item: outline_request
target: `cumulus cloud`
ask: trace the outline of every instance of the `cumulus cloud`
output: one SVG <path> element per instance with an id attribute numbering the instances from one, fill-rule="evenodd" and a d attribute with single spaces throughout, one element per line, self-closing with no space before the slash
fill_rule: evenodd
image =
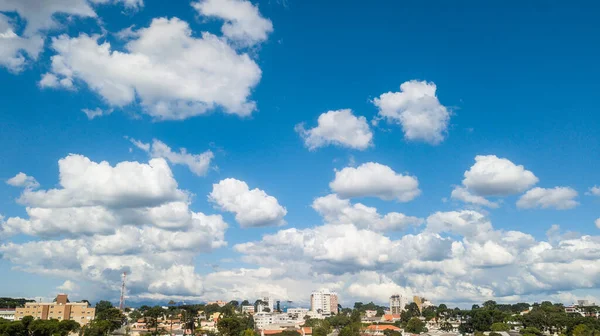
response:
<path id="1" fill-rule="evenodd" d="M 521 165 L 516 165 L 508 159 L 498 157 L 494 155 L 479 155 L 475 157 L 475 163 L 469 170 L 464 173 L 463 185 L 470 191 L 480 196 L 505 196 L 519 193 L 524 191 L 536 184 L 539 180 L 532 172 L 527 170 Z"/>
<path id="2" fill-rule="evenodd" d="M 64 292 L 72 292 L 78 289 L 78 287 L 74 282 L 70 280 L 66 280 L 63 284 L 57 287 L 57 290 Z"/>
<path id="3" fill-rule="evenodd" d="M 340 199 L 336 194 L 326 196 L 315 199 L 312 206 L 324 219 L 326 223 L 333 224 L 352 224 L 360 228 L 369 229 L 375 231 L 396 231 L 405 229 L 410 226 L 416 226 L 422 224 L 423 220 L 419 218 L 405 215 L 397 212 L 391 212 L 383 216 L 377 212 L 376 208 L 366 206 L 360 203 L 351 204 L 349 200 Z"/>
<path id="4" fill-rule="evenodd" d="M 379 117 L 401 125 L 406 139 L 414 141 L 421 141 L 433 144 L 438 144 L 443 141 L 446 135 L 450 117 L 450 113 L 446 107 L 440 103 L 436 95 L 437 87 L 433 82 L 412 80 L 400 84 L 400 92 L 387 92 L 374 99 L 373 103 L 379 108 Z"/>
<path id="5" fill-rule="evenodd" d="M 152 143 L 144 143 L 138 140 L 128 138 L 135 146 L 144 151 L 154 158 L 163 158 L 174 164 L 179 164 L 187 166 L 192 172 L 198 176 L 205 176 L 210 166 L 210 164 L 215 155 L 209 150 L 199 154 L 189 154 L 185 148 L 180 148 L 179 152 L 172 151 L 171 148 L 161 141 L 156 139 L 153 139 Z"/>
<path id="6" fill-rule="evenodd" d="M 164 159 L 152 159 L 149 163 L 121 162 L 113 166 L 106 162 L 94 162 L 82 155 L 70 155 L 59 161 L 59 188 L 39 191 L 25 189 L 18 201 L 26 206 L 27 218 L 11 217 L 1 221 L 0 236 L 6 238 L 16 234 L 21 234 L 36 238 L 24 243 L 7 241 L 0 245 L 0 255 L 20 269 L 27 272 L 74 278 L 97 285 L 99 291 L 111 291 L 118 290 L 121 272 L 127 271 L 129 292 L 132 297 L 165 296 L 199 296 L 203 293 L 202 278 L 194 272 L 193 260 L 198 253 L 207 252 L 226 245 L 224 235 L 227 225 L 220 215 L 206 215 L 189 209 L 189 193 L 179 189 Z"/>
<path id="7" fill-rule="evenodd" d="M 578 195 L 577 191 L 569 187 L 541 188 L 537 187 L 528 191 L 522 196 L 521 196 L 517 202 L 517 207 L 526 209 L 537 208 L 554 208 L 560 210 L 570 209 L 575 207 L 580 204 L 574 200 Z"/>
<path id="8" fill-rule="evenodd" d="M 600 218 L 596 219 L 595 223 L 596 227 L 600 229 Z"/>
<path id="9" fill-rule="evenodd" d="M 202 0 L 197 2 L 192 3 L 193 8 L 197 10 L 200 15 L 218 18 L 225 21 L 221 29 L 224 36 L 243 46 L 250 46 L 267 40 L 268 36 L 273 30 L 273 26 L 271 21 L 262 17 L 257 6 L 253 5 L 250 1 L 242 0 Z"/>
<path id="10" fill-rule="evenodd" d="M 326 112 L 320 115 L 318 119 L 318 125 L 314 128 L 306 130 L 303 124 L 296 125 L 295 129 L 304 140 L 306 147 L 313 150 L 330 144 L 345 147 L 363 150 L 372 145 L 372 141 L 373 135 L 369 127 L 365 117 L 355 117 L 350 109 L 342 109 L 344 110 L 330 111 Z"/>
<path id="11" fill-rule="evenodd" d="M 7 17 L 0 13 L 0 64 L 13 72 L 21 72 L 29 61 L 36 61 L 43 48 L 45 35 L 47 31 L 60 28 L 61 24 L 56 14 L 64 15 L 68 17 L 97 18 L 96 13 L 87 0 L 54 0 L 50 1 L 28 0 L 0 0 L 0 12 L 15 13 L 25 21 L 25 27 L 21 36 L 16 34 L 16 29 Z M 143 5 L 143 0 L 92 0 L 91 2 L 96 4 L 123 3 L 128 7 L 139 7 Z"/>
<path id="12" fill-rule="evenodd" d="M 594 187 L 590 187 L 588 192 L 585 194 L 592 196 L 600 196 L 600 186 L 592 186 Z"/>
<path id="13" fill-rule="evenodd" d="M 395 199 L 401 202 L 407 202 L 412 200 L 418 196 L 421 192 L 418 187 L 418 180 L 414 176 L 398 174 L 389 167 L 378 163 L 369 162 L 357 167 L 347 167 L 339 171 L 336 171 L 335 178 L 329 185 L 331 189 L 343 198 L 374 196 L 384 200 L 391 200 Z"/>
<path id="14" fill-rule="evenodd" d="M 257 188 L 250 190 L 248 186 L 245 182 L 231 178 L 227 178 L 213 185 L 213 189 L 208 198 L 212 202 L 217 205 L 220 210 L 235 213 L 235 220 L 243 227 L 259 227 L 285 224 L 284 216 L 287 214 L 287 210 L 279 204 L 276 198 Z"/>
<path id="15" fill-rule="evenodd" d="M 121 162 L 112 167 L 107 161 L 97 163 L 84 156 L 72 154 L 59 161 L 60 178 L 59 184 L 62 188 L 36 191 L 25 190 L 18 201 L 34 207 L 55 208 L 90 206 L 131 207 L 154 206 L 169 202 L 187 200 L 187 194 L 177 188 L 178 186 L 166 161 L 160 158 L 150 160 L 148 164 L 143 164 L 136 162 Z"/>
<path id="16" fill-rule="evenodd" d="M 451 198 L 457 200 L 467 203 L 486 207 L 493 208 L 498 208 L 499 204 L 496 202 L 492 202 L 481 196 L 475 195 L 469 192 L 467 188 L 457 186 L 453 190 L 451 194 Z"/>
<path id="17" fill-rule="evenodd" d="M 200 37 L 195 37 L 187 23 L 176 18 L 157 18 L 152 21 L 149 27 L 135 31 L 135 37 L 127 42 L 123 51 L 115 50 L 109 42 L 100 42 L 100 36 L 82 34 L 73 38 L 63 35 L 52 39 L 52 48 L 56 53 L 52 58 L 51 71 L 43 76 L 40 83 L 41 87 L 72 88 L 78 80 L 103 97 L 110 106 L 121 108 L 139 101 L 145 113 L 157 120 L 180 120 L 205 113 L 218 107 L 225 113 L 248 116 L 255 110 L 255 103 L 249 100 L 250 94 L 261 78 L 261 70 L 248 54 L 239 53 L 224 40 L 205 31 Z"/>
<path id="18" fill-rule="evenodd" d="M 4 15 L 0 14 L 0 66 L 4 67 L 13 72 L 18 72 L 22 71 L 28 60 L 36 60 L 38 57 L 43 47 L 44 42 L 42 37 L 38 35 L 27 37 L 18 36 L 15 32 L 15 28 L 10 19 Z M 0 2 L 0 12 L 2 9 L 2 2 Z"/>
<path id="19" fill-rule="evenodd" d="M 6 183 L 12 186 L 18 187 L 22 187 L 28 189 L 35 189 L 39 187 L 39 184 L 35 178 L 31 176 L 29 176 L 22 172 L 19 172 L 18 174 L 11 178 L 6 181 Z"/>

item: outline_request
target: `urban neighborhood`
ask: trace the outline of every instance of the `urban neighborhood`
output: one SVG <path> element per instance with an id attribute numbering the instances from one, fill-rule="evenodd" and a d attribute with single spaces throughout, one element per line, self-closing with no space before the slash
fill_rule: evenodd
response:
<path id="1" fill-rule="evenodd" d="M 357 302 L 347 308 L 342 305 L 337 293 L 324 289 L 311 292 L 309 300 L 310 307 L 295 307 L 291 301 L 280 300 L 266 293 L 252 301 L 215 301 L 198 304 L 170 301 L 166 305 L 127 307 L 122 296 L 118 306 L 102 300 L 93 305 L 87 300 L 71 302 L 66 294 L 58 294 L 52 302 L 41 302 L 25 299 L 0 298 L 0 336 L 57 336 L 80 335 L 84 336 L 123 335 L 139 336 L 146 335 L 261 336 L 412 336 L 416 335 L 433 336 L 456 336 L 460 335 L 489 336 L 597 336 L 600 332 L 600 307 L 587 300 L 580 300 L 568 306 L 552 302 L 503 304 L 490 300 L 480 304 L 473 304 L 470 309 L 452 308 L 442 303 L 437 305 L 423 297 L 392 294 L 385 305 Z"/>

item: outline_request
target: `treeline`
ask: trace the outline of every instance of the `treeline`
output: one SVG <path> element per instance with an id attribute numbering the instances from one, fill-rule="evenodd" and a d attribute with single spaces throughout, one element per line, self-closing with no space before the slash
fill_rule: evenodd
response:
<path id="1" fill-rule="evenodd" d="M 80 330 L 80 326 L 77 322 L 69 320 L 57 321 L 59 320 L 36 320 L 31 316 L 25 316 L 21 321 L 11 321 L 0 319 L 0 336 L 67 336 L 72 332 L 76 332 Z"/>
<path id="2" fill-rule="evenodd" d="M 24 306 L 26 302 L 35 302 L 35 300 L 33 300 L 22 298 L 11 298 L 3 297 L 1 298 L 0 299 L 0 308 L 15 308 Z"/>

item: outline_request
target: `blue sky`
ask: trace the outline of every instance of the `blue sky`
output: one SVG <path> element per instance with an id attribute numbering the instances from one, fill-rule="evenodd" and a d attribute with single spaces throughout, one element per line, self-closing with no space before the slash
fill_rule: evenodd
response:
<path id="1" fill-rule="evenodd" d="M 57 0 L 55 10 L 21 8 L 18 1 L 0 0 L 0 47 L 0 80 L 4 84 L 0 120 L 2 150 L 0 177 L 8 183 L 0 188 L 0 270 L 5 280 L 2 296 L 49 297 L 64 290 L 79 298 L 118 298 L 118 274 L 126 269 L 132 275 L 129 299 L 251 299 L 268 290 L 277 298 L 306 303 L 310 291 L 324 287 L 338 291 L 343 302 L 358 300 L 383 302 L 393 293 L 424 295 L 437 302 L 532 301 L 546 297 L 567 303 L 578 297 L 595 297 L 598 285 L 600 239 L 595 222 L 600 216 L 599 180 L 600 123 L 595 102 L 598 44 L 594 5 L 539 4 L 426 1 L 331 2 L 214 0 L 169 2 L 146 0 Z M 175 227 L 166 227 L 140 212 L 181 203 L 185 214 L 215 215 L 197 222 L 167 213 Z M 194 173 L 179 149 L 197 155 L 211 151 L 212 157 Z M 107 241 L 127 249 L 122 252 L 102 252 L 96 247 Z M 388 213 L 399 213 L 411 218 L 382 227 Z M 68 239 L 82 254 L 55 250 Z M 457 188 L 472 196 L 471 202 L 450 193 Z M 28 214 L 25 208 L 45 210 L 43 219 Z M 317 211 L 316 200 L 332 194 L 330 201 Z M 174 239 L 150 241 L 152 232 Z M 70 196 L 61 198 L 42 191 L 52 189 Z M 138 163 L 119 170 L 113 167 L 125 161 Z M 90 119 L 82 110 L 97 110 L 100 115 Z M 59 160 L 78 153 L 63 161 L 65 174 L 59 175 Z M 104 160 L 113 168 L 93 171 Z M 498 274 L 511 274 L 512 278 L 500 282 Z M 406 186 L 412 177 L 419 181 L 417 187 Z M 66 189 L 61 177 L 75 181 Z M 96 210 L 112 218 L 93 217 Z M 21 171 L 30 179 L 14 179 Z M 562 277 L 563 273 L 579 274 L 577 278 Z M 342 171 L 357 177 L 344 180 Z M 329 186 L 339 176 L 338 189 Z M 142 174 L 153 166 L 156 174 Z M 84 219 L 67 223 L 78 214 Z"/>

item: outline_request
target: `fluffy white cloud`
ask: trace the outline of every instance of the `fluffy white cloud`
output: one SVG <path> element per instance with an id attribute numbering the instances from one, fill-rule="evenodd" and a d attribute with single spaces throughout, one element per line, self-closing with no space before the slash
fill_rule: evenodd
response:
<path id="1" fill-rule="evenodd" d="M 49 1 L 29 0 L 0 0 L 0 12 L 16 12 L 21 17 L 26 20 L 27 25 L 24 32 L 25 36 L 30 36 L 41 30 L 46 30 L 56 28 L 61 24 L 56 19 L 55 14 L 59 13 L 71 16 L 88 17 L 96 17 L 96 14 L 90 5 L 87 0 L 57 0 Z"/>
<path id="2" fill-rule="evenodd" d="M 324 113 L 319 116 L 317 127 L 310 129 L 305 129 L 303 124 L 296 125 L 295 129 L 301 136 L 304 140 L 306 146 L 311 150 L 331 144 L 346 147 L 363 150 L 372 145 L 372 140 L 373 136 L 365 117 L 355 117 L 350 109 L 342 109 L 344 110 L 330 111 Z"/>
<path id="3" fill-rule="evenodd" d="M 600 186 L 592 186 L 594 187 L 590 187 L 588 192 L 585 194 L 587 194 L 591 196 L 600 196 Z"/>
<path id="4" fill-rule="evenodd" d="M 210 166 L 211 161 L 214 157 L 214 154 L 209 150 L 200 154 L 189 154 L 185 148 L 180 148 L 179 152 L 175 152 L 168 146 L 160 140 L 154 139 L 152 143 L 146 143 L 133 139 L 129 139 L 136 147 L 148 153 L 154 158 L 163 158 L 174 164 L 186 165 L 193 173 L 199 176 L 205 176 Z"/>
<path id="5" fill-rule="evenodd" d="M 36 60 L 42 49 L 44 44 L 42 36 L 37 35 L 26 37 L 19 36 L 15 33 L 15 29 L 9 18 L 1 14 L 0 15 L 0 66 L 6 67 L 8 69 L 13 72 L 20 72 L 26 64 L 28 59 Z M 2 3 L 0 0 L 0 12 L 1 10 Z"/>
<path id="6" fill-rule="evenodd" d="M 258 83 L 261 77 L 261 69 L 247 54 L 239 53 L 222 39 L 205 31 L 200 38 L 194 37 L 187 23 L 176 18 L 159 18 L 153 20 L 149 27 L 135 31 L 135 37 L 125 44 L 125 51 L 114 50 L 109 42 L 99 43 L 100 36 L 90 36 L 82 34 L 74 38 L 64 35 L 52 39 L 52 48 L 58 53 L 52 57 L 51 72 L 45 74 L 40 83 L 44 87 L 72 87 L 76 81 L 84 82 L 91 89 L 103 97 L 108 104 L 114 107 L 124 107 L 139 100 L 145 112 L 157 120 L 175 119 L 179 120 L 202 114 L 219 106 L 226 113 L 248 116 L 255 110 L 255 103 L 248 99 L 252 90 Z"/>
<path id="7" fill-rule="evenodd" d="M 108 162 L 104 161 L 97 163 L 84 156 L 71 154 L 59 161 L 60 180 L 59 184 L 63 188 L 37 191 L 25 190 L 18 201 L 33 207 L 54 208 L 78 207 L 85 206 L 134 207 L 155 206 L 168 202 L 186 200 L 188 195 L 177 188 L 178 186 L 166 161 L 160 158 L 150 160 L 149 164 L 141 164 L 137 162 L 120 162 L 113 167 Z"/>
<path id="8" fill-rule="evenodd" d="M 600 218 L 596 219 L 595 223 L 596 227 L 600 229 Z"/>
<path id="9" fill-rule="evenodd" d="M 463 187 L 455 187 L 451 194 L 451 198 L 467 203 L 493 208 L 498 208 L 499 204 L 495 202 L 492 202 L 481 196 L 475 195 L 469 192 L 469 190 Z"/>
<path id="10" fill-rule="evenodd" d="M 64 292 L 72 292 L 78 289 L 78 286 L 74 282 L 70 280 L 66 280 L 63 284 L 57 287 L 58 290 Z"/>
<path id="11" fill-rule="evenodd" d="M 153 159 L 147 164 L 135 162 L 121 162 L 113 166 L 105 162 L 96 163 L 80 155 L 70 155 L 59 161 L 60 188 L 40 191 L 24 190 L 19 200 L 26 205 L 27 218 L 13 217 L 0 221 L 0 236 L 4 239 L 16 234 L 24 234 L 38 239 L 23 243 L 9 242 L 0 245 L 0 256 L 24 271 L 73 278 L 96 285 L 99 291 L 117 291 L 121 273 L 127 270 L 129 294 L 137 298 L 157 296 L 198 296 L 203 294 L 202 277 L 194 272 L 193 260 L 198 253 L 207 252 L 226 245 L 224 234 L 228 226 L 219 215 L 206 215 L 189 209 L 188 192 L 177 189 L 177 183 L 164 159 Z"/>
<path id="12" fill-rule="evenodd" d="M 18 174 L 11 178 L 6 181 L 6 183 L 12 186 L 19 187 L 21 187 L 29 189 L 34 189 L 39 187 L 39 184 L 35 178 L 31 176 L 29 176 L 22 172 L 19 172 Z"/>
<path id="13" fill-rule="evenodd" d="M 250 1 L 242 0 L 201 0 L 191 5 L 197 10 L 200 15 L 219 18 L 225 21 L 221 29 L 224 36 L 244 46 L 250 46 L 267 40 L 268 34 L 273 31 L 273 26 L 271 21 L 262 17 L 257 6 L 253 5 Z"/>
<path id="14" fill-rule="evenodd" d="M 315 199 L 312 205 L 313 208 L 322 215 L 325 221 L 330 224 L 352 224 L 360 228 L 368 229 L 376 231 L 392 231 L 403 230 L 410 226 L 416 226 L 422 224 L 423 220 L 419 218 L 405 215 L 397 212 L 391 212 L 383 216 L 377 212 L 376 208 L 366 206 L 360 203 L 351 204 L 349 200 L 340 199 L 335 193 Z"/>
<path id="15" fill-rule="evenodd" d="M 213 184 L 213 189 L 209 196 L 209 200 L 217 205 L 221 210 L 235 213 L 235 220 L 243 227 L 258 227 L 276 225 L 285 225 L 284 217 L 287 213 L 286 209 L 280 205 L 275 197 L 269 195 L 264 191 L 257 188 L 250 190 L 248 186 L 245 182 L 231 178 L 222 180 L 217 184 Z"/>
<path id="16" fill-rule="evenodd" d="M 577 191 L 569 187 L 541 188 L 537 187 L 528 191 L 522 196 L 521 196 L 517 202 L 518 207 L 527 209 L 539 207 L 540 208 L 553 208 L 561 210 L 570 209 L 576 207 L 579 203 L 573 199 L 578 196 Z"/>
<path id="17" fill-rule="evenodd" d="M 387 92 L 374 99 L 373 103 L 379 108 L 379 117 L 384 118 L 392 122 L 401 124 L 406 140 L 423 141 L 432 144 L 437 144 L 443 141 L 447 132 L 448 125 L 450 117 L 450 113 L 446 107 L 440 103 L 436 95 L 437 86 L 431 82 L 411 80 L 400 84 L 400 92 Z"/>
<path id="18" fill-rule="evenodd" d="M 395 199 L 401 202 L 407 202 L 412 200 L 420 194 L 417 178 L 412 176 L 399 174 L 394 171 L 388 166 L 372 162 L 367 162 L 356 168 L 352 167 L 347 167 L 339 171 L 336 171 L 335 178 L 330 184 L 330 188 L 340 196 L 344 198 L 372 196 L 378 197 L 384 200 L 391 200 Z"/>
<path id="19" fill-rule="evenodd" d="M 484 241 L 488 239 L 493 231 L 491 222 L 482 214 L 476 211 L 468 210 L 459 211 L 437 212 L 429 216 L 426 221 L 427 225 L 426 230 L 431 232 L 438 233 L 446 232 L 455 234 L 472 239 L 480 241 Z"/>
<path id="20" fill-rule="evenodd" d="M 523 192 L 538 182 L 538 178 L 530 171 L 526 170 L 522 165 L 516 165 L 508 159 L 498 157 L 494 155 L 479 155 L 475 157 L 475 163 L 469 170 L 464 173 L 463 185 L 470 191 L 480 196 L 504 196 Z"/>

